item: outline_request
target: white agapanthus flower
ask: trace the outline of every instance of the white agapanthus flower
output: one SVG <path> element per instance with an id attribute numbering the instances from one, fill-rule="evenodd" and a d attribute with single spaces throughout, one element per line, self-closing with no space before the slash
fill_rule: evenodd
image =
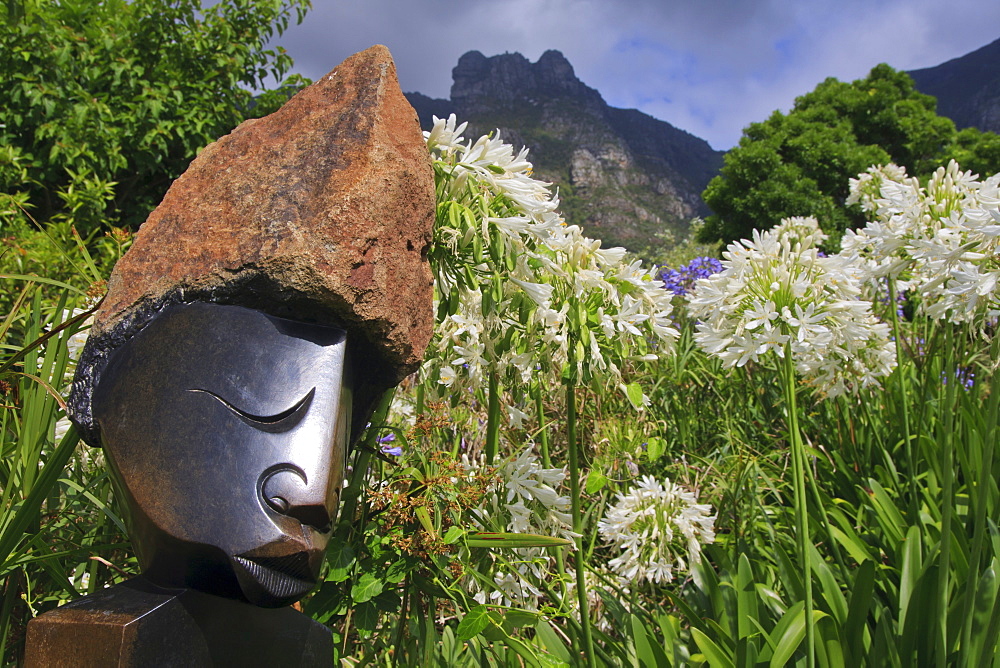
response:
<path id="1" fill-rule="evenodd" d="M 570 499 L 559 491 L 567 475 L 566 469 L 545 469 L 529 446 L 517 456 L 499 465 L 496 470 L 497 480 L 478 512 L 481 528 L 495 530 L 499 522 L 506 531 L 573 538 Z M 536 610 L 541 593 L 538 584 L 551 576 L 552 555 L 543 548 L 520 548 L 515 550 L 516 558 L 511 559 L 493 574 L 495 589 L 491 592 L 475 592 L 475 599 L 484 604 L 487 600 Z M 469 472 L 481 467 L 483 463 L 463 457 L 463 465 Z"/>
<path id="2" fill-rule="evenodd" d="M 497 501 L 503 504 L 510 518 L 508 529 L 517 532 L 560 536 L 573 539 L 570 499 L 557 491 L 568 474 L 565 469 L 546 469 L 542 467 L 531 447 L 523 450 L 516 458 L 506 461 L 497 468 L 501 487 L 498 491 Z"/>
<path id="3" fill-rule="evenodd" d="M 538 582 L 543 577 L 535 563 L 522 561 L 509 570 L 495 572 L 493 579 L 495 589 L 488 593 L 481 591 L 474 593 L 473 598 L 484 605 L 488 601 L 504 606 L 524 608 L 531 610 L 536 609 L 536 601 L 544 594 L 532 581 Z"/>
<path id="4" fill-rule="evenodd" d="M 716 518 L 708 504 L 699 504 L 694 493 L 666 479 L 661 481 L 647 475 L 642 477 L 639 484 L 625 493 L 618 493 L 616 502 L 598 523 L 598 531 L 606 542 L 620 549 L 620 553 L 608 562 L 608 567 L 621 578 L 622 584 L 636 584 L 646 581 L 661 583 L 673 580 L 677 571 L 683 572 L 700 559 L 701 546 L 715 541 L 714 522 Z"/>
<path id="5" fill-rule="evenodd" d="M 82 322 L 80 330 L 75 333 L 66 340 L 67 352 L 71 361 L 75 363 L 78 359 L 88 338 L 90 329 L 95 318 L 92 316 Z M 80 315 L 85 312 L 85 309 L 75 309 L 71 311 L 64 311 L 63 316 L 63 321 Z"/>
<path id="6" fill-rule="evenodd" d="M 558 202 L 545 183 L 532 177 L 526 150 L 516 151 L 497 136 L 466 141 L 461 135 L 463 128 L 453 116 L 435 120 L 433 129 L 425 134 L 439 177 L 439 202 L 461 205 L 461 215 L 453 209 L 439 220 L 436 237 L 450 252 L 437 268 L 438 298 L 451 300 L 452 307 L 438 329 L 438 359 L 430 363 L 429 371 L 438 368 L 440 382 L 454 391 L 462 381 L 475 388 L 484 383 L 486 367 L 501 373 L 513 368 L 525 383 L 541 370 L 560 371 L 570 358 L 569 344 L 575 331 L 585 349 L 574 357 L 579 372 L 584 366 L 618 384 L 620 363 L 615 357 L 637 346 L 643 356 L 668 352 L 679 335 L 671 320 L 672 301 L 661 288 L 653 269 L 627 260 L 624 248 L 601 249 L 600 241 L 586 237 L 578 226 L 567 225 L 557 212 Z"/>
<path id="7" fill-rule="evenodd" d="M 695 339 L 703 350 L 720 358 L 727 367 L 739 367 L 773 353 L 782 359 L 789 350 L 798 373 L 831 397 L 862 387 L 874 386 L 895 367 L 895 351 L 888 326 L 874 318 L 871 302 L 862 299 L 862 272 L 846 258 L 838 255 L 824 257 L 814 245 L 825 238 L 814 218 L 790 218 L 766 233 L 754 230 L 753 239 L 731 244 L 723 255 L 723 272 L 698 280 L 689 298 L 689 312 L 697 321 Z"/>
<path id="8" fill-rule="evenodd" d="M 54 441 L 56 444 L 60 443 L 70 429 L 72 423 L 67 416 L 62 416 L 56 422 L 54 428 Z"/>
<path id="9" fill-rule="evenodd" d="M 919 308 L 929 316 L 958 323 L 973 323 L 981 327 L 1000 312 L 1000 174 L 981 181 L 952 161 L 936 171 L 925 188 L 895 165 L 873 167 L 851 183 L 849 202 L 859 202 L 871 219 L 864 229 L 856 231 L 848 230 L 843 241 L 843 254 L 863 264 L 873 278 L 889 277 L 897 280 L 898 289 L 907 289 L 920 295 Z"/>

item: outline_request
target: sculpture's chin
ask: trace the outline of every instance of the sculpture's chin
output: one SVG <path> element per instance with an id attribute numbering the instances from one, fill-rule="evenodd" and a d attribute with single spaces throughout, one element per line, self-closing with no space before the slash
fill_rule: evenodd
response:
<path id="1" fill-rule="evenodd" d="M 237 555 L 232 558 L 233 568 L 243 594 L 250 603 L 262 607 L 275 608 L 289 605 L 300 599 L 316 585 L 318 577 L 318 565 L 308 552 L 298 552 L 287 556 L 269 557 Z"/>

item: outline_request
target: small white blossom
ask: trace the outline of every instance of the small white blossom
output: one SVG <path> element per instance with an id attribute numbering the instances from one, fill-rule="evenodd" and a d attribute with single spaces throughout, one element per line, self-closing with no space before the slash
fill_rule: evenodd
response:
<path id="1" fill-rule="evenodd" d="M 512 428 L 517 429 L 523 428 L 524 421 L 530 417 L 529 415 L 515 406 L 511 405 L 507 407 L 509 422 Z"/>
<path id="2" fill-rule="evenodd" d="M 57 444 L 61 442 L 70 428 L 72 424 L 68 417 L 64 416 L 56 421 L 54 429 L 54 442 Z"/>
<path id="3" fill-rule="evenodd" d="M 454 383 L 456 376 L 455 370 L 451 366 L 445 365 L 439 371 L 439 381 L 443 386 L 449 387 Z"/>
<path id="4" fill-rule="evenodd" d="M 626 492 L 618 494 L 616 502 L 598 523 L 598 531 L 606 542 L 621 549 L 620 553 L 608 562 L 608 567 L 619 575 L 623 583 L 640 583 L 645 580 L 657 583 L 669 582 L 673 579 L 675 570 L 683 571 L 700 559 L 702 545 L 714 542 L 714 520 L 710 506 L 698 503 L 694 493 L 675 484 L 668 479 L 660 481 L 650 476 L 643 476 L 638 485 Z"/>

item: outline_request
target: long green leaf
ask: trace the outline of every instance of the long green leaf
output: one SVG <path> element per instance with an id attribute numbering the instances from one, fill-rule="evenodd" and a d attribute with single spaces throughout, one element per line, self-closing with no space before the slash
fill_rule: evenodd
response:
<path id="1" fill-rule="evenodd" d="M 778 635 L 774 643 L 775 650 L 770 662 L 771 668 L 780 668 L 786 665 L 801 644 L 805 636 L 805 619 L 804 606 L 799 603 L 789 609 L 776 628 L 774 634 Z M 823 611 L 813 610 L 812 615 L 815 623 L 827 616 Z"/>
<path id="2" fill-rule="evenodd" d="M 630 614 L 630 630 L 637 657 L 642 665 L 649 668 L 670 668 L 672 663 L 660 645 L 651 639 L 641 619 L 634 614 Z"/>
<path id="3" fill-rule="evenodd" d="M 754 585 L 754 573 L 746 554 L 741 554 L 738 561 L 736 586 L 737 594 L 737 630 L 739 639 L 746 639 L 757 632 L 749 620 L 759 618 L 758 597 Z"/>
<path id="4" fill-rule="evenodd" d="M 572 541 L 562 538 L 532 534 L 497 532 L 474 532 L 467 534 L 466 542 L 470 547 L 491 548 L 555 547 L 570 545 Z"/>
<path id="5" fill-rule="evenodd" d="M 997 596 L 998 592 L 998 582 L 997 571 L 998 561 L 995 556 L 991 563 L 980 577 L 976 594 L 973 613 L 970 655 L 980 657 L 987 653 L 996 654 L 998 647 L 990 644 L 988 636 L 989 623 L 1000 603 Z"/>
<path id="6" fill-rule="evenodd" d="M 869 611 L 873 603 L 874 588 L 876 575 L 874 562 L 869 560 L 862 562 L 855 572 L 849 605 L 847 619 L 843 627 L 843 638 L 848 650 L 848 660 L 853 665 L 861 665 L 861 659 L 866 654 L 864 646 L 865 629 Z"/>
<path id="7" fill-rule="evenodd" d="M 82 297 L 86 297 L 86 291 L 61 281 L 35 275 L 15 274 L 0 274 L 0 279 L 19 280 L 41 283 L 64 289 L 76 293 Z"/>
<path id="8" fill-rule="evenodd" d="M 899 591 L 899 623 L 901 632 L 906 626 L 905 622 L 911 608 L 910 601 L 917 586 L 919 579 L 923 573 L 922 554 L 922 544 L 920 531 L 918 527 L 912 525 L 907 532 L 907 537 L 903 547 Z M 919 607 L 913 609 L 919 614 L 926 612 Z"/>
<path id="9" fill-rule="evenodd" d="M 559 660 L 567 665 L 571 664 L 572 656 L 570 648 L 567 648 L 561 637 L 557 634 L 548 621 L 543 619 L 535 627 L 536 638 L 541 641 L 544 647 L 550 652 Z"/>
<path id="10" fill-rule="evenodd" d="M 93 493 L 76 482 L 67 478 L 61 478 L 58 482 L 71 488 L 82 494 L 106 515 L 116 526 L 122 533 L 127 533 L 128 531 L 124 523 L 112 509 L 109 505 L 96 497 Z"/>
<path id="11" fill-rule="evenodd" d="M 718 644 L 707 635 L 697 628 L 692 628 L 691 632 L 694 639 L 700 650 L 705 656 L 712 668 L 735 668 L 734 658 L 725 652 Z"/>
<path id="12" fill-rule="evenodd" d="M 814 545 L 810 544 L 808 548 L 811 556 L 813 571 L 817 574 L 821 587 L 821 593 L 838 625 L 846 622 L 848 611 L 848 604 L 832 571 L 827 563 L 822 557 Z"/>
<path id="13" fill-rule="evenodd" d="M 905 532 L 906 523 L 890 496 L 882 486 L 875 480 L 870 478 L 868 483 L 871 490 L 870 497 L 881 527 L 888 533 L 893 544 L 897 544 L 903 541 Z"/>
<path id="14" fill-rule="evenodd" d="M 8 558 L 13 550 L 22 539 L 29 526 L 37 520 L 39 509 L 62 473 L 80 439 L 76 427 L 72 425 L 48 460 L 24 502 L 20 504 L 12 520 L 4 526 L 0 540 L 0 563 L 4 564 L 5 571 Z"/>

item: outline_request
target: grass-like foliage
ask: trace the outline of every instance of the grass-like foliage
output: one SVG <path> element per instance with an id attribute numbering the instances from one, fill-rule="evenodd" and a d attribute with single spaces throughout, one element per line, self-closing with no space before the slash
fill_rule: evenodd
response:
<path id="1" fill-rule="evenodd" d="M 0 258 L 3 315 L 0 321 L 0 569 L 4 592 L 0 612 L 0 641 L 5 665 L 15 661 L 22 651 L 26 624 L 30 618 L 121 578 L 134 568 L 121 520 L 113 506 L 112 491 L 101 453 L 79 445 L 79 436 L 65 417 L 65 400 L 74 369 L 74 360 L 85 338 L 94 303 L 103 288 L 102 273 L 83 242 L 69 224 L 61 223 L 29 232 L 14 215 L 4 218 L 10 229 L 26 232 L 9 238 Z M 103 254 L 103 266 L 110 266 L 120 254 L 125 237 L 119 231 L 116 242 L 110 237 L 92 245 Z"/>

